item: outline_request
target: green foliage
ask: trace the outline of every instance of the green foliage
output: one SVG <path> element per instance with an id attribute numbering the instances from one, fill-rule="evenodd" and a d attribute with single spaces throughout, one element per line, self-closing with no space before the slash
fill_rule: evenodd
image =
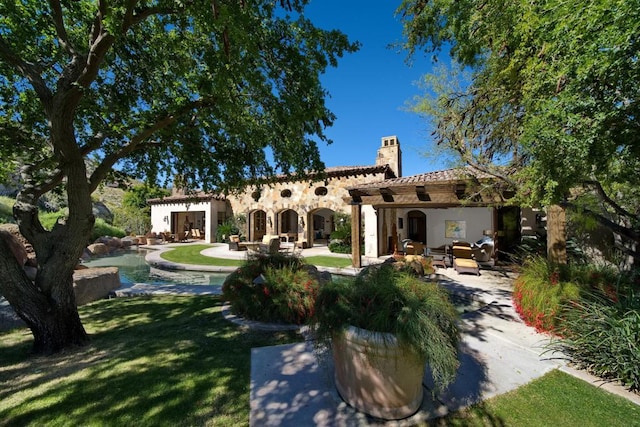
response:
<path id="1" fill-rule="evenodd" d="M 331 241 L 328 246 L 330 251 L 336 253 L 349 254 L 352 252 L 351 243 L 351 219 L 350 215 L 340 212 L 336 212 L 333 216 L 335 226 L 335 230 L 330 235 Z"/>
<path id="2" fill-rule="evenodd" d="M 216 232 L 216 242 L 224 242 L 228 243 L 230 235 L 240 235 L 240 230 L 236 222 L 235 218 L 229 218 L 221 224 L 218 225 Z"/>
<path id="3" fill-rule="evenodd" d="M 15 200 L 11 198 L 4 196 L 0 196 L 0 223 L 14 223 L 13 214 L 13 210 L 12 210 Z"/>
<path id="4" fill-rule="evenodd" d="M 286 256 L 279 254 L 253 256 L 249 259 L 226 279 L 223 285 L 223 296 L 231 304 L 233 312 L 248 319 L 269 322 L 275 322 L 295 324 L 304 324 L 313 313 L 316 297 L 319 287 L 319 282 L 310 272 L 300 258 Z"/>
<path id="5" fill-rule="evenodd" d="M 126 236 L 125 231 L 115 226 L 109 224 L 104 221 L 105 220 L 98 218 L 95 223 L 91 239 L 92 242 L 103 236 L 122 237 Z"/>
<path id="6" fill-rule="evenodd" d="M 351 245 L 341 241 L 333 241 L 329 243 L 328 248 L 330 252 L 344 254 L 350 254 L 352 251 Z M 333 232 L 332 235 L 333 237 Z"/>
<path id="7" fill-rule="evenodd" d="M 56 211 L 54 212 L 40 212 L 38 216 L 41 223 L 43 227 L 47 230 L 51 230 L 55 224 L 59 219 L 63 219 L 67 217 L 67 213 L 63 211 Z"/>
<path id="8" fill-rule="evenodd" d="M 0 333 L 0 416 L 3 425 L 40 426 L 106 426 L 176 426 L 180 425 L 237 427 L 249 425 L 250 413 L 251 348 L 300 342 L 299 334 L 287 332 L 247 331 L 228 322 L 221 314 L 222 302 L 218 296 L 164 296 L 105 299 L 78 308 L 92 337 L 91 345 L 60 354 L 54 358 L 27 357 L 32 339 L 25 328 Z M 69 393 L 81 389 L 83 393 Z"/>
<path id="9" fill-rule="evenodd" d="M 422 281 L 414 276 L 397 271 L 390 265 L 385 264 L 381 266 L 369 267 L 353 280 L 337 280 L 322 287 L 318 296 L 313 324 L 320 342 L 326 341 L 349 326 L 354 326 L 376 332 L 391 333 L 397 336 L 400 343 L 426 359 L 432 370 L 436 384 L 443 387 L 450 383 L 455 377 L 458 365 L 457 348 L 459 333 L 456 322 L 458 317 L 457 312 L 449 300 L 447 292 L 435 283 Z"/>
<path id="10" fill-rule="evenodd" d="M 134 209 L 122 207 L 113 209 L 113 221 L 114 225 L 130 233 L 133 233 L 137 235 L 145 235 L 151 228 L 151 224 L 150 209 Z"/>
<path id="11" fill-rule="evenodd" d="M 121 205 L 113 210 L 114 220 L 114 225 L 127 231 L 139 235 L 145 235 L 151 228 L 150 207 L 147 203 L 148 199 L 165 197 L 171 195 L 168 190 L 146 184 L 136 185 L 126 191 L 123 196 Z"/>
<path id="12" fill-rule="evenodd" d="M 122 207 L 130 209 L 149 209 L 149 205 L 147 204 L 147 200 L 156 198 L 160 198 L 168 196 L 171 194 L 169 190 L 146 184 L 142 184 L 140 185 L 136 185 L 126 191 L 123 196 L 122 203 Z"/>
<path id="13" fill-rule="evenodd" d="M 429 79 L 424 98 L 417 98 L 414 109 L 435 120 L 435 142 L 447 148 L 461 161 L 491 172 L 502 180 L 499 191 L 509 188 L 517 193 L 510 202 L 533 206 L 566 203 L 567 207 L 582 212 L 622 237 L 622 247 L 640 257 L 634 246 L 638 245 L 640 186 L 640 133 L 637 118 L 640 114 L 636 83 L 640 78 L 640 63 L 637 59 L 640 43 L 638 37 L 640 13 L 637 3 L 619 0 L 609 2 L 544 0 L 540 2 L 484 0 L 440 0 L 431 2 L 404 0 L 398 10 L 404 21 L 407 48 L 411 54 L 423 48 L 432 53 L 450 45 L 454 71 L 441 73 L 442 78 Z M 470 73 L 460 84 L 450 83 L 449 78 L 457 79 L 464 72 Z M 585 199 L 596 197 L 598 204 Z"/>
<path id="14" fill-rule="evenodd" d="M 544 257 L 534 257 L 526 261 L 519 276 L 514 284 L 513 299 L 516 310 L 527 324 L 542 332 L 553 332 L 557 330 L 560 322 L 560 317 L 563 305 L 568 301 L 577 301 L 580 295 L 580 285 L 576 283 L 571 273 L 571 268 L 567 266 L 559 266 L 549 263 Z"/>
<path id="15" fill-rule="evenodd" d="M 549 349 L 561 351 L 575 364 L 603 378 L 620 381 L 632 390 L 640 390 L 640 281 L 637 271 L 621 273 L 610 267 L 599 267 L 591 265 L 571 264 L 567 266 L 554 266 L 542 258 L 532 258 L 524 264 L 522 273 L 515 283 L 513 296 L 516 309 L 527 324 L 534 326 L 538 331 L 552 332 L 561 338 L 553 340 Z"/>
<path id="16" fill-rule="evenodd" d="M 92 232 L 91 195 L 103 182 L 137 178 L 164 185 L 178 173 L 187 195 L 196 189 L 213 190 L 223 194 L 277 174 L 305 174 L 325 169 L 318 152 L 318 142 L 330 142 L 324 131 L 336 118 L 325 105 L 326 94 L 319 77 L 344 54 L 358 50 L 341 32 L 316 28 L 303 14 L 307 0 L 238 2 L 234 0 L 183 2 L 98 2 L 87 0 L 56 2 L 26 1 L 0 1 L 0 154 L 4 162 L 18 161 L 25 186 L 18 195 L 16 215 L 38 242 L 49 241 L 34 246 L 42 266 L 38 274 L 58 270 L 59 274 L 38 277 L 44 301 L 60 301 L 50 294 L 66 294 L 71 283 L 54 276 L 71 274 L 74 264 L 67 253 L 79 251 Z M 40 304 L 26 317 L 37 318 L 32 327 L 42 353 L 53 352 L 87 339 L 71 299 L 54 308 Z M 67 222 L 57 225 L 55 238 L 33 221 L 34 204 L 53 188 L 65 191 L 68 211 Z M 27 289 L 15 287 L 16 279 L 0 287 L 12 286 L 16 301 L 28 299 Z"/>
<path id="17" fill-rule="evenodd" d="M 561 333 L 562 339 L 555 340 L 550 347 L 565 354 L 572 363 L 606 380 L 618 381 L 633 391 L 640 391 L 640 283 L 632 293 L 616 293 L 615 290 L 607 295 L 600 293 L 591 293 L 579 301 L 566 306 L 566 312 L 563 319 Z"/>
<path id="18" fill-rule="evenodd" d="M 336 212 L 333 216 L 335 226 L 335 230 L 331 232 L 330 238 L 333 239 L 342 240 L 346 244 L 350 244 L 351 240 L 351 219 L 350 215 L 340 212 Z"/>

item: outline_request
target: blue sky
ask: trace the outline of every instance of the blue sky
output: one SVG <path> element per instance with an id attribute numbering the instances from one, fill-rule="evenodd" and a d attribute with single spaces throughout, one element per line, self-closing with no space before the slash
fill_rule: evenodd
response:
<path id="1" fill-rule="evenodd" d="M 407 176 L 449 167 L 449 163 L 421 154 L 431 151 L 431 130 L 429 123 L 417 114 L 406 110 L 407 103 L 422 92 L 416 84 L 421 76 L 431 71 L 432 65 L 430 56 L 417 54 L 411 66 L 406 64 L 407 54 L 388 47 L 392 43 L 402 41 L 402 27 L 394 12 L 401 0 L 312 0 L 305 10 L 305 15 L 317 26 L 324 29 L 338 29 L 347 35 L 351 41 L 359 41 L 362 45 L 358 52 L 343 57 L 336 68 L 331 68 L 322 78 L 323 86 L 331 93 L 326 105 L 338 117 L 333 126 L 327 130 L 327 136 L 335 142 L 330 145 L 321 144 L 320 149 L 322 158 L 327 166 L 369 165 L 375 163 L 376 152 L 384 136 L 397 135 L 403 152 L 403 175 Z"/>

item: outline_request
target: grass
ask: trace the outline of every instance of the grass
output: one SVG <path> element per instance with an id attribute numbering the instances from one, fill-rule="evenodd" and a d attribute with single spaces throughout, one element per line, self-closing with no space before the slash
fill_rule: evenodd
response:
<path id="1" fill-rule="evenodd" d="M 244 260 L 220 258 L 205 256 L 200 253 L 203 250 L 212 247 L 212 245 L 197 244 L 172 247 L 172 250 L 166 251 L 161 254 L 162 258 L 168 261 L 179 263 L 197 265 L 220 266 L 241 266 Z M 352 266 L 351 259 L 345 257 L 323 256 L 313 256 L 304 258 L 307 263 L 319 266 L 340 268 Z"/>
<path id="2" fill-rule="evenodd" d="M 160 256 L 165 260 L 178 263 L 199 265 L 216 266 L 241 266 L 244 260 L 209 257 L 200 254 L 201 251 L 211 247 L 211 245 L 195 244 L 175 247 L 171 250 L 163 252 Z"/>
<path id="3" fill-rule="evenodd" d="M 348 267 L 352 266 L 352 262 L 351 258 L 330 256 L 324 256 L 320 255 L 316 256 L 304 257 L 304 260 L 309 264 L 320 266 L 337 268 L 341 268 Z"/>
<path id="4" fill-rule="evenodd" d="M 429 423 L 429 426 L 502 426 L 532 427 L 547 426 L 579 426 L 583 427 L 610 426 L 640 426 L 640 406 L 579 379 L 557 370 L 549 373 L 511 392 L 501 395 Z"/>
<path id="5" fill-rule="evenodd" d="M 0 425 L 41 426 L 117 426 L 121 425 L 154 426 L 192 425 L 199 426 L 247 426 L 249 421 L 250 348 L 298 341 L 299 337 L 294 334 L 243 331 L 221 317 L 219 298 L 200 296 L 124 297 L 99 301 L 79 308 L 83 323 L 93 339 L 87 347 L 46 358 L 28 356 L 33 339 L 26 328 L 0 333 Z M 432 422 L 428 426 L 600 426 L 605 425 L 640 426 L 640 406 L 558 371 L 554 371 L 520 388 Z"/>
<path id="6" fill-rule="evenodd" d="M 221 303 L 218 297 L 188 296 L 127 297 L 100 301 L 78 308 L 85 327 L 92 338 L 89 346 L 50 357 L 29 357 L 32 336 L 26 328 L 0 333 L 0 425 L 41 426 L 111 425 L 162 426 L 187 425 L 228 426 L 246 426 L 249 421 L 250 361 L 251 348 L 297 341 L 299 336 L 289 333 L 245 332 L 221 317 Z"/>

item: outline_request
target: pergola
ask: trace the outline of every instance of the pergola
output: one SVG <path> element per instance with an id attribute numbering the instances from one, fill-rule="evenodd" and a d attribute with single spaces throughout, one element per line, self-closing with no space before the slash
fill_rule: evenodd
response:
<path id="1" fill-rule="evenodd" d="M 358 268 L 362 267 L 360 243 L 361 239 L 361 221 L 362 205 L 370 205 L 377 209 L 398 208 L 446 208 L 463 206 L 470 207 L 479 207 L 504 202 L 504 196 L 496 191 L 496 180 L 490 175 L 470 167 L 444 170 L 405 177 L 388 179 L 379 182 L 364 184 L 348 188 L 349 197 L 346 201 L 352 206 L 351 218 L 352 234 L 352 259 L 354 267 Z"/>

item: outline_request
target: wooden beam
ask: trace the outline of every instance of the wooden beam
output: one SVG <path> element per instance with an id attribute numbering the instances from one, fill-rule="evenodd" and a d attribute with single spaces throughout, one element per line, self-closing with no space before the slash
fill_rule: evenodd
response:
<path id="1" fill-rule="evenodd" d="M 362 239 L 361 232 L 361 204 L 352 204 L 351 219 L 351 234 L 352 256 L 352 261 L 353 267 L 358 268 L 362 268 L 361 251 L 361 247 L 360 243 Z"/>

